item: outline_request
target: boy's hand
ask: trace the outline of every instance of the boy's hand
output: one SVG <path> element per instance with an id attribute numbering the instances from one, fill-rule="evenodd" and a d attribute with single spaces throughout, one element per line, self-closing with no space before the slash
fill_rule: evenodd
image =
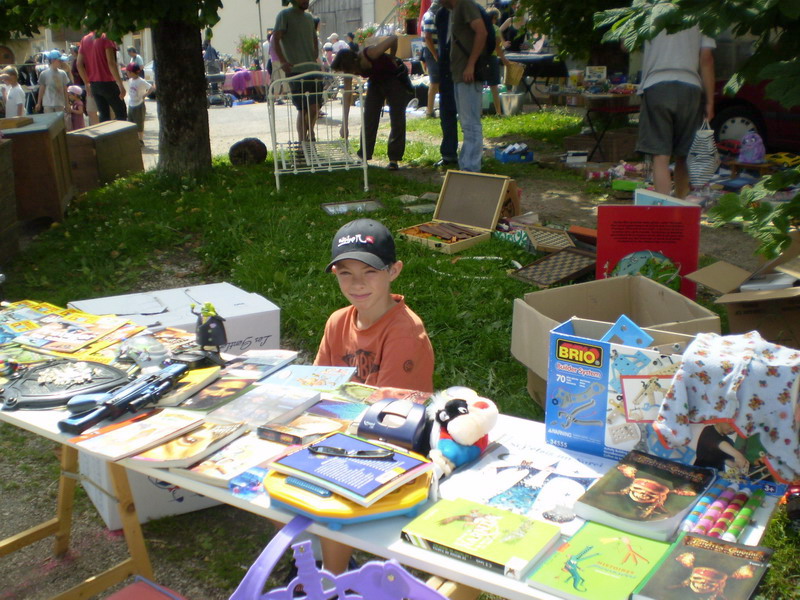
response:
<path id="1" fill-rule="evenodd" d="M 735 465 L 738 469 L 745 470 L 749 468 L 749 462 L 741 452 L 735 451 L 732 455 Z"/>

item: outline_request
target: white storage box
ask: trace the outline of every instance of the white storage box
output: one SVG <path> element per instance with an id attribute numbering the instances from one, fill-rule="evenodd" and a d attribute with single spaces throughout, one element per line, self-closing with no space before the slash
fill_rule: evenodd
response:
<path id="1" fill-rule="evenodd" d="M 218 501 L 197 494 L 127 469 L 129 482 L 139 522 L 143 523 L 161 517 L 182 514 L 218 505 Z M 121 529 L 122 525 L 118 510 L 118 503 L 113 496 L 114 492 L 113 484 L 110 478 L 107 462 L 100 458 L 85 452 L 79 452 L 79 472 L 90 481 L 83 484 L 87 494 L 94 504 L 107 526 L 111 530 Z"/>
<path id="2" fill-rule="evenodd" d="M 257 294 L 244 291 L 226 282 L 211 284 L 69 302 L 68 307 L 97 315 L 114 314 L 149 327 L 163 326 L 195 331 L 197 316 L 191 312 L 191 304 L 195 305 L 197 310 L 206 302 L 212 303 L 218 314 L 224 318 L 228 343 L 220 349 L 231 354 L 240 354 L 249 349 L 278 349 L 280 345 L 280 309 L 273 303 Z"/>

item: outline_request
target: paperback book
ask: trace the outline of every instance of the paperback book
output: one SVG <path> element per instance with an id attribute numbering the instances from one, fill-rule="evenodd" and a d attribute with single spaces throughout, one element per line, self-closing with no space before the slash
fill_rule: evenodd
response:
<path id="1" fill-rule="evenodd" d="M 540 440 L 523 437 L 522 432 L 512 432 L 493 443 L 477 462 L 455 472 L 439 484 L 440 497 L 451 499 L 466 497 L 478 502 L 558 525 L 563 535 L 572 535 L 585 523 L 574 511 L 574 502 L 608 470 L 614 468 L 617 461 L 564 450 Z"/>
<path id="2" fill-rule="evenodd" d="M 688 533 L 683 533 L 631 596 L 632 600 L 684 600 L 688 598 L 746 600 L 752 597 L 767 569 L 772 550 L 768 548 L 727 542 L 720 539 Z"/>
<path id="3" fill-rule="evenodd" d="M 239 397 L 208 413 L 210 418 L 232 422 L 245 422 L 252 430 L 265 423 L 287 422 L 298 416 L 312 405 L 319 401 L 321 395 L 317 391 L 289 386 L 274 385 L 269 383 L 258 383 Z"/>
<path id="4" fill-rule="evenodd" d="M 246 426 L 242 423 L 228 423 L 205 421 L 198 426 L 175 438 L 136 455 L 131 458 L 158 468 L 181 467 L 188 467 L 204 459 L 246 432 Z"/>
<path id="5" fill-rule="evenodd" d="M 367 404 L 334 399 L 324 398 L 309 408 L 300 416 L 287 423 L 263 424 L 258 426 L 258 435 L 265 439 L 273 440 L 286 444 L 307 444 L 325 435 L 340 431 L 347 431 L 351 424 L 359 419 L 368 406 Z"/>
<path id="6" fill-rule="evenodd" d="M 177 382 L 172 390 L 166 394 L 158 401 L 157 406 L 162 407 L 173 407 L 178 406 L 186 400 L 219 378 L 221 369 L 219 366 L 211 367 L 190 370 Z"/>
<path id="7" fill-rule="evenodd" d="M 422 456 L 343 433 L 335 433 L 304 447 L 298 448 L 272 462 L 268 467 L 277 472 L 304 480 L 342 496 L 362 506 L 369 506 L 402 485 L 415 479 L 432 468 L 432 463 Z"/>
<path id="8" fill-rule="evenodd" d="M 313 365 L 289 365 L 266 378 L 265 383 L 294 386 L 322 391 L 332 391 L 350 379 L 355 372 L 355 367 L 317 366 Z"/>
<path id="9" fill-rule="evenodd" d="M 279 370 L 294 361 L 298 355 L 297 351 L 278 349 L 268 350 L 249 350 L 237 357 L 227 364 L 224 370 L 224 376 L 247 378 L 257 381 L 262 379 Z"/>
<path id="10" fill-rule="evenodd" d="M 577 533 L 561 545 L 530 574 L 526 582 L 532 587 L 571 600 L 627 600 L 633 590 L 647 575 L 657 562 L 669 549 L 669 544 L 626 533 L 598 523 L 586 523 Z"/>
<path id="11" fill-rule="evenodd" d="M 44 351 L 70 353 L 74 352 L 96 341 L 126 324 L 126 320 L 112 316 L 100 316 L 92 315 L 78 311 L 66 311 L 65 314 L 53 314 L 45 316 L 36 322 L 39 326 L 16 337 L 15 342 Z"/>
<path id="12" fill-rule="evenodd" d="M 714 469 L 683 464 L 637 451 L 632 451 L 575 502 L 575 512 L 580 517 L 653 539 L 664 541 L 672 540 L 681 523 L 696 502 L 715 480 Z"/>
<path id="13" fill-rule="evenodd" d="M 182 403 L 181 407 L 185 409 L 208 412 L 220 407 L 229 402 L 242 395 L 253 386 L 253 380 L 249 378 L 233 377 L 220 377 L 220 378 L 191 396 Z"/>
<path id="14" fill-rule="evenodd" d="M 70 442 L 76 444 L 80 449 L 114 461 L 139 453 L 154 446 L 179 436 L 194 428 L 203 420 L 203 416 L 169 409 L 142 414 L 121 423 L 115 423 L 72 438 Z"/>
<path id="15" fill-rule="evenodd" d="M 530 567 L 556 544 L 560 536 L 560 529 L 555 525 L 468 500 L 460 498 L 453 500 L 441 499 L 403 528 L 401 535 L 404 540 L 423 548 L 480 566 L 516 579 L 521 579 Z"/>
<path id="16" fill-rule="evenodd" d="M 218 487 L 228 488 L 231 480 L 249 469 L 259 466 L 265 466 L 280 454 L 286 452 L 286 446 L 279 443 L 261 439 L 251 432 L 236 439 L 202 461 L 187 468 L 171 468 L 170 471 Z"/>

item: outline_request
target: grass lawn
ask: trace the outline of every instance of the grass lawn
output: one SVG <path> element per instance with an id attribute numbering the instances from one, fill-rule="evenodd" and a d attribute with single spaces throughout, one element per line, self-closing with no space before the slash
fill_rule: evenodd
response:
<path id="1" fill-rule="evenodd" d="M 271 164 L 235 168 L 224 159 L 216 159 L 212 171 L 202 180 L 172 180 L 151 172 L 120 180 L 75 202 L 66 220 L 41 234 L 6 272 L 5 295 L 10 299 L 30 298 L 62 305 L 71 300 L 136 291 L 141 282 L 164 267 L 165 257 L 186 253 L 199 260 L 206 282 L 226 281 L 267 298 L 280 307 L 282 346 L 299 350 L 313 358 L 329 313 L 345 304 L 333 275 L 324 273 L 333 233 L 354 215 L 328 216 L 319 207 L 320 203 L 375 198 L 386 207 L 373 215 L 393 231 L 425 221 L 427 217 L 404 212 L 398 195 L 439 191 L 438 185 L 420 182 L 382 169 L 369 169 L 370 191 L 364 194 L 360 171 L 281 177 L 282 192 L 276 193 Z M 418 244 L 398 240 L 398 256 L 406 265 L 394 287 L 426 324 L 436 354 L 435 387 L 465 385 L 496 401 L 503 412 L 541 421 L 542 411 L 527 395 L 525 368 L 510 356 L 512 301 L 532 288 L 506 276 L 515 263 L 530 263 L 532 255 L 509 243 L 493 239 L 454 257 L 436 253 Z M 548 147 L 581 128 L 577 118 L 561 112 L 484 119 L 485 135 L 499 142 L 512 137 L 537 140 Z M 796 598 L 798 534 L 780 517 L 770 529 L 766 543 L 778 550 L 763 594 L 769 598 Z M 231 568 L 229 552 L 213 552 L 215 547 L 229 547 L 229 530 L 209 526 L 193 543 L 208 554 L 194 573 L 219 589 L 233 590 L 242 573 L 240 568 Z M 423 167 L 438 160 L 438 121 L 420 119 L 409 123 L 412 139 L 407 150 L 406 163 Z M 146 535 L 165 539 L 152 549 L 168 561 L 199 551 L 172 541 L 171 529 L 180 530 L 181 516 L 147 524 Z M 522 165 L 502 165 L 490 160 L 484 170 L 514 177 L 573 178 L 577 176 Z M 15 448 L 13 427 L 0 427 L 0 447 Z M 236 544 L 246 546 L 242 556 L 256 556 L 258 541 L 243 535 Z M 375 153 L 385 158 L 385 142 Z"/>

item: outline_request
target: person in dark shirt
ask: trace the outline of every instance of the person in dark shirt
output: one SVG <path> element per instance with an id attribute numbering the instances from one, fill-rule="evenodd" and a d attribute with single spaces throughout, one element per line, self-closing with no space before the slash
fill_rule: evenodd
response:
<path id="1" fill-rule="evenodd" d="M 388 170 L 397 170 L 399 161 L 403 158 L 406 141 L 406 108 L 413 97 L 413 88 L 405 64 L 395 56 L 397 45 L 397 36 L 391 34 L 383 41 L 356 54 L 348 50 L 341 50 L 334 59 L 331 67 L 332 71 L 362 76 L 369 80 L 368 90 L 364 104 L 364 131 L 365 147 L 359 150 L 368 161 L 372 158 L 381 114 L 384 104 L 388 104 L 390 109 L 390 130 L 387 150 L 389 161 Z M 342 132 L 346 138 L 350 101 L 344 101 L 344 124 Z M 351 79 L 346 79 L 345 84 L 345 93 L 349 94 Z"/>
<path id="2" fill-rule="evenodd" d="M 734 432 L 733 426 L 725 421 L 704 427 L 698 439 L 694 464 L 697 466 L 712 467 L 720 471 L 724 471 L 728 468 L 734 468 L 744 470 L 749 467 L 749 463 L 743 454 L 734 447 L 734 442 L 728 435 Z"/>

